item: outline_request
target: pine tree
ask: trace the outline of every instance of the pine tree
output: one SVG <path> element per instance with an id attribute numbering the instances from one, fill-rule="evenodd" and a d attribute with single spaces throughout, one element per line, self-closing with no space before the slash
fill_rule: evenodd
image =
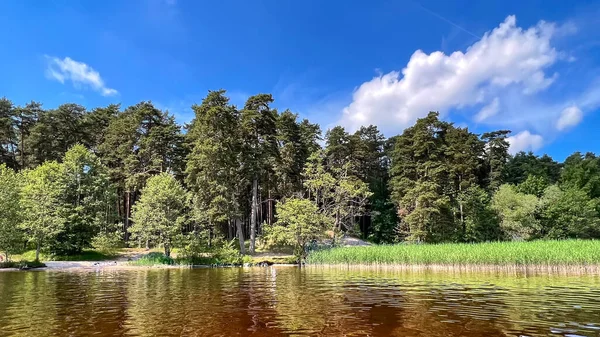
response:
<path id="1" fill-rule="evenodd" d="M 130 226 L 129 222 L 132 207 L 139 195 L 139 191 L 145 186 L 147 179 L 163 172 L 168 172 L 181 175 L 183 164 L 182 152 L 183 140 L 180 128 L 176 123 L 173 116 L 159 110 L 150 102 L 141 102 L 134 106 L 129 107 L 123 112 L 110 120 L 103 137 L 103 142 L 98 148 L 101 160 L 108 167 L 111 179 L 117 187 L 121 201 L 118 207 L 120 216 L 124 219 L 124 231 Z"/>
<path id="2" fill-rule="evenodd" d="M 257 230 L 258 212 L 259 185 L 267 184 L 270 176 L 274 176 L 274 172 L 273 167 L 278 157 L 278 153 L 276 133 L 277 112 L 268 106 L 274 101 L 270 94 L 259 94 L 249 98 L 240 113 L 241 127 L 241 134 L 243 145 L 244 168 L 248 175 L 248 179 L 251 183 L 250 243 L 249 248 L 250 254 L 255 252 Z"/>
<path id="3" fill-rule="evenodd" d="M 11 101 L 5 98 L 1 98 L 0 101 L 0 164 L 4 164 L 11 168 L 16 169 L 18 166 L 16 157 L 17 149 L 17 143 L 15 131 L 13 127 L 13 121 L 16 111 Z"/>
<path id="4" fill-rule="evenodd" d="M 192 204 L 195 224 L 202 223 L 207 225 L 210 241 L 216 224 L 235 221 L 241 251 L 244 252 L 244 235 L 241 222 L 237 220 L 241 214 L 239 199 L 247 180 L 242 171 L 242 164 L 241 152 L 239 115 L 234 106 L 230 105 L 224 90 L 209 92 L 200 105 L 193 106 L 195 116 L 190 125 L 185 138 L 190 150 L 187 156 L 186 177 L 186 183 L 192 194 Z"/>
<path id="5" fill-rule="evenodd" d="M 456 234 L 450 209 L 450 199 L 444 190 L 449 182 L 447 164 L 445 158 L 446 147 L 445 138 L 449 124 L 438 120 L 438 112 L 430 112 L 428 116 L 418 120 L 414 126 L 405 130 L 403 134 L 395 139 L 395 148 L 392 155 L 391 181 L 392 193 L 392 198 L 398 206 L 400 221 L 399 235 L 411 241 L 425 241 L 434 242 L 447 240 Z"/>
<path id="6" fill-rule="evenodd" d="M 501 130 L 485 133 L 481 137 L 486 143 L 486 147 L 485 158 L 487 170 L 487 183 L 488 187 L 491 191 L 495 191 L 500 185 L 504 183 L 504 170 L 508 160 L 509 160 L 509 156 L 508 152 L 509 144 L 506 139 L 511 131 L 507 130 Z"/>

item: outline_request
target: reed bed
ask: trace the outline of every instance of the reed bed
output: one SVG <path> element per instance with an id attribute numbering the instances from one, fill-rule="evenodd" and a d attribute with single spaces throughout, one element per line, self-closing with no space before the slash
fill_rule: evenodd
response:
<path id="1" fill-rule="evenodd" d="M 494 242 L 470 244 L 464 243 L 440 244 L 413 244 L 379 245 L 352 247 L 341 247 L 315 251 L 308 256 L 307 264 L 312 265 L 391 266 L 407 269 L 463 269 L 467 270 L 496 269 L 524 269 L 553 271 L 564 270 L 591 272 L 596 272 L 600 270 L 600 240 L 541 240 L 526 242 Z"/>

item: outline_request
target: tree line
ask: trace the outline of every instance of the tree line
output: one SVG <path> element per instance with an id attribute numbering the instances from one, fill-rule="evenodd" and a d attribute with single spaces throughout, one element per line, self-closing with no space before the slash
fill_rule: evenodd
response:
<path id="1" fill-rule="evenodd" d="M 200 104 L 191 106 L 195 116 L 189 124 L 178 125 L 173 116 L 146 101 L 123 109 L 117 104 L 90 110 L 76 104 L 64 104 L 52 110 L 35 101 L 19 107 L 6 98 L 0 100 L 0 248 L 8 256 L 27 247 L 56 254 L 75 254 L 88 247 L 113 247 L 124 245 L 163 247 L 167 256 L 175 246 L 190 255 L 236 240 L 240 251 L 254 253 L 258 245 L 292 245 L 302 257 L 326 232 L 334 243 L 345 232 L 379 243 L 404 242 L 470 242 L 548 238 L 597 238 L 600 234 L 600 159 L 592 153 L 575 153 L 559 164 L 550 157 L 521 152 L 511 157 L 508 152 L 508 129 L 478 134 L 439 119 L 439 114 L 433 111 L 400 134 L 386 139 L 376 126 L 363 127 L 351 134 L 338 125 L 322 134 L 320 127 L 288 110 L 281 112 L 272 107 L 273 97 L 269 94 L 252 95 L 241 108 L 230 103 L 224 90 L 210 91 Z"/>

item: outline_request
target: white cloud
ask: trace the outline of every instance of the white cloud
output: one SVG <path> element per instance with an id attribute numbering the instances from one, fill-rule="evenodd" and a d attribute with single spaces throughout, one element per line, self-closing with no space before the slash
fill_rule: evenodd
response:
<path id="1" fill-rule="evenodd" d="M 543 138 L 541 135 L 533 134 L 526 130 L 519 133 L 513 136 L 508 137 L 507 140 L 510 145 L 509 149 L 509 153 L 513 154 L 517 153 L 521 151 L 535 151 L 542 147 L 543 143 Z"/>
<path id="2" fill-rule="evenodd" d="M 528 96 L 546 88 L 556 80 L 557 74 L 545 74 L 546 69 L 559 59 L 559 54 L 550 43 L 556 29 L 554 24 L 541 21 L 535 26 L 525 30 L 516 26 L 516 17 L 508 16 L 505 21 L 492 31 L 487 33 L 464 52 L 458 51 L 448 55 L 438 51 L 428 54 L 420 50 L 415 51 L 402 72 L 394 71 L 375 77 L 370 81 L 364 83 L 355 90 L 352 102 L 344 108 L 341 123 L 351 129 L 367 124 L 376 124 L 387 130 L 399 131 L 413 123 L 418 118 L 433 110 L 439 111 L 443 114 L 454 108 L 484 106 L 477 118 L 484 119 L 498 113 L 504 92 L 517 90 L 520 96 Z"/>
<path id="3" fill-rule="evenodd" d="M 495 115 L 499 112 L 499 100 L 496 96 L 491 103 L 483 107 L 475 117 L 475 121 L 479 122 L 483 121 Z"/>
<path id="4" fill-rule="evenodd" d="M 580 123 L 583 117 L 582 111 L 576 106 L 571 106 L 564 109 L 561 114 L 557 122 L 556 127 L 560 132 L 565 129 L 576 125 Z"/>
<path id="5" fill-rule="evenodd" d="M 98 92 L 104 96 L 111 96 L 117 94 L 117 90 L 107 87 L 104 82 L 99 73 L 85 63 L 76 61 L 68 57 L 61 59 L 54 57 L 47 56 L 48 64 L 46 71 L 46 75 L 50 78 L 58 81 L 64 84 L 66 80 L 70 80 L 75 87 L 87 86 Z"/>

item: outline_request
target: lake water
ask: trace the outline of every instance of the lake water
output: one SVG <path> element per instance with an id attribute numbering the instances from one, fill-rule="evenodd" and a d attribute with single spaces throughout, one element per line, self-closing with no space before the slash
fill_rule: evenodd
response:
<path id="1" fill-rule="evenodd" d="M 316 268 L 276 267 L 261 268 L 126 270 L 31 272 L 0 272 L 0 336 L 285 336 L 296 335 L 329 336 L 600 336 L 600 279 L 596 276 L 566 276 L 425 272 L 328 269 Z"/>

